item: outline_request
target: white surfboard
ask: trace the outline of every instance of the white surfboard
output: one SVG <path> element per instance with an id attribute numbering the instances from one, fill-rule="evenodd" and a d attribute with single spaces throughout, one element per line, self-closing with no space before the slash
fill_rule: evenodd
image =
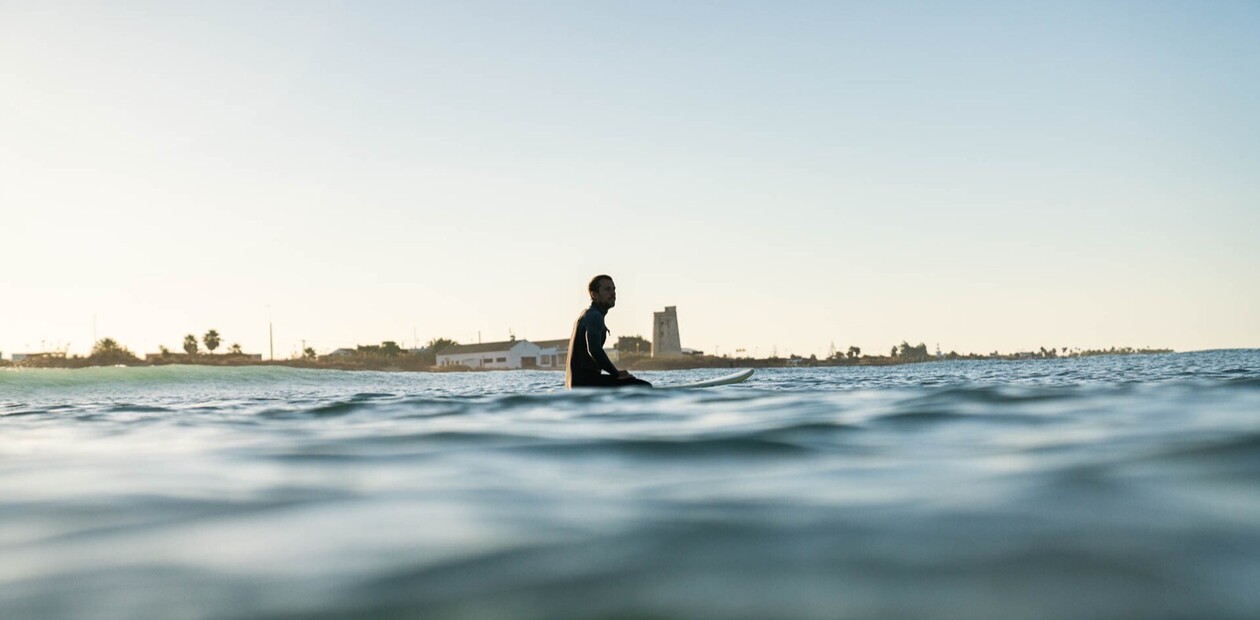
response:
<path id="1" fill-rule="evenodd" d="M 745 369 L 726 376 L 683 384 L 656 386 L 660 389 L 695 388 L 703 388 L 736 384 L 745 381 L 753 375 L 755 371 L 754 369 Z"/>

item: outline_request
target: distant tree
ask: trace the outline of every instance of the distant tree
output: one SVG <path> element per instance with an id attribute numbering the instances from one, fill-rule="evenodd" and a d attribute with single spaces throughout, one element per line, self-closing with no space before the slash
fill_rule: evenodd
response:
<path id="1" fill-rule="evenodd" d="M 433 338 L 421 350 L 416 353 L 417 363 L 421 365 L 427 365 L 432 366 L 437 364 L 436 357 L 438 352 L 448 347 L 458 344 L 453 340 L 442 338 Z"/>
<path id="2" fill-rule="evenodd" d="M 861 353 L 861 349 L 856 346 L 849 346 L 847 353 L 848 358 L 856 358 L 860 357 Z"/>
<path id="3" fill-rule="evenodd" d="M 395 356 L 401 353 L 402 351 L 401 347 L 394 341 L 384 341 L 380 346 L 380 352 L 387 356 Z"/>
<path id="4" fill-rule="evenodd" d="M 894 349 L 893 356 L 910 360 L 924 359 L 928 356 L 926 344 L 922 343 L 913 346 L 908 344 L 908 342 L 904 341 Z"/>
<path id="5" fill-rule="evenodd" d="M 169 349 L 165 345 L 160 345 L 159 348 L 160 355 L 163 357 L 169 357 L 171 353 Z"/>
<path id="6" fill-rule="evenodd" d="M 103 338 L 94 344 L 89 359 L 96 363 L 116 364 L 139 361 L 131 351 L 121 345 L 112 338 Z"/>
<path id="7" fill-rule="evenodd" d="M 890 353 L 890 357 L 894 357 L 894 359 L 897 355 L 898 349 L 896 346 L 892 347 Z"/>
<path id="8" fill-rule="evenodd" d="M 198 354 L 198 341 L 194 334 L 189 334 L 185 336 L 183 343 L 183 349 L 189 356 Z"/>
<path id="9" fill-rule="evenodd" d="M 233 355 L 242 355 L 243 353 L 241 347 L 238 343 L 234 343 L 228 349 L 227 353 Z"/>
<path id="10" fill-rule="evenodd" d="M 314 349 L 310 347 L 304 348 L 303 358 L 307 360 L 314 360 L 318 358 Z"/>
<path id="11" fill-rule="evenodd" d="M 621 354 L 636 353 L 647 354 L 651 352 L 651 342 L 640 335 L 634 335 L 632 336 L 625 336 L 619 337 L 614 347 Z"/>
<path id="12" fill-rule="evenodd" d="M 203 342 L 212 355 L 215 349 L 217 349 L 221 341 L 219 333 L 214 329 L 210 329 L 203 337 Z"/>
<path id="13" fill-rule="evenodd" d="M 106 337 L 96 342 L 93 347 L 91 354 L 93 356 L 114 354 L 124 350 L 114 339 Z"/>

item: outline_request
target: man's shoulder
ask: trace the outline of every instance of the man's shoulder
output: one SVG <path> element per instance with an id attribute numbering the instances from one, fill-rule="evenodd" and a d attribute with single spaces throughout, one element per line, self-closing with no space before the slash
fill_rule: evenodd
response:
<path id="1" fill-rule="evenodd" d="M 603 322 L 603 314 L 598 309 L 592 306 L 585 309 L 580 316 L 578 320 L 587 321 L 594 321 Z"/>

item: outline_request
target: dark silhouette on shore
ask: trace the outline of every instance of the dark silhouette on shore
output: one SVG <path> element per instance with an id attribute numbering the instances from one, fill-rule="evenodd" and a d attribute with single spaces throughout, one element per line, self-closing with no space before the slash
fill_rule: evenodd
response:
<path id="1" fill-rule="evenodd" d="M 239 344 L 232 344 L 225 353 L 214 354 L 222 339 L 215 329 L 205 334 L 206 354 L 200 351 L 197 338 L 190 333 L 183 340 L 184 353 L 176 353 L 161 345 L 159 353 L 141 358 L 111 337 L 99 339 L 88 356 L 68 356 L 63 351 L 30 355 L 19 361 L 0 360 L 0 366 L 35 368 L 81 368 L 99 366 L 156 366 L 178 364 L 225 366 L 268 365 L 321 369 L 442 372 L 477 370 L 462 366 L 436 366 L 436 356 L 441 350 L 459 343 L 449 338 L 433 338 L 421 349 L 404 349 L 393 341 L 339 350 L 333 354 L 319 356 L 308 346 L 296 358 L 265 361 L 260 354 L 243 353 Z M 987 354 L 949 352 L 940 354 L 929 353 L 926 344 L 911 345 L 905 341 L 891 348 L 888 355 L 862 355 L 860 347 L 852 346 L 824 358 L 793 355 L 761 358 L 742 356 L 718 356 L 699 353 L 666 358 L 650 357 L 651 343 L 640 335 L 620 337 L 614 347 L 618 353 L 620 367 L 635 370 L 655 370 L 740 367 L 747 368 L 855 366 L 882 366 L 954 360 L 997 360 L 1064 359 L 1109 355 L 1126 355 L 1172 353 L 1172 349 L 1120 347 L 1097 349 L 1041 347 L 1036 351 L 1009 353 L 992 352 Z"/>

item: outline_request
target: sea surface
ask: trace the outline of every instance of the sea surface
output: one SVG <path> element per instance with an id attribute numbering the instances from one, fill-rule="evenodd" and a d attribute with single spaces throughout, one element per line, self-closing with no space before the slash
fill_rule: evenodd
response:
<path id="1" fill-rule="evenodd" d="M 700 390 L 562 391 L 562 374 L 539 371 L 427 374 L 182 366 L 69 370 L 0 370 L 0 618 L 146 619 L 355 618 L 566 619 L 1021 618 L 1260 618 L 1260 350 L 1225 351 L 1054 360 L 937 362 L 893 367 L 762 369 L 745 384 Z M 641 372 L 658 385 L 715 377 L 728 370 Z"/>

